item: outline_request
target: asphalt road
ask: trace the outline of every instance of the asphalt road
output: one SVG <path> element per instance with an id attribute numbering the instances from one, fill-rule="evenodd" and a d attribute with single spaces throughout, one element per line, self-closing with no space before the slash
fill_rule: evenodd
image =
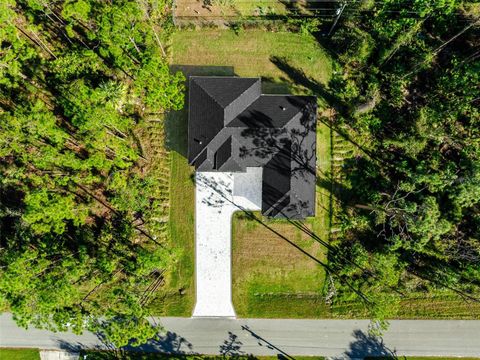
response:
<path id="1" fill-rule="evenodd" d="M 256 319 L 240 320 L 205 318 L 159 318 L 167 332 L 158 340 L 142 347 L 143 350 L 154 351 L 214 354 L 231 354 L 276 355 L 281 354 L 288 358 L 297 355 L 321 355 L 340 358 L 361 358 L 367 355 L 386 355 L 394 353 L 398 355 L 451 356 L 461 356 L 480 357 L 480 321 L 459 321 L 443 320 L 433 321 L 415 320 L 391 321 L 390 328 L 381 339 L 370 338 L 367 334 L 368 321 L 358 320 L 279 320 Z M 99 339 L 91 333 L 78 336 L 67 333 L 53 333 L 48 331 L 33 329 L 25 330 L 17 327 L 9 314 L 2 314 L 0 318 L 0 347 L 33 347 L 47 349 L 70 349 L 104 347 Z"/>

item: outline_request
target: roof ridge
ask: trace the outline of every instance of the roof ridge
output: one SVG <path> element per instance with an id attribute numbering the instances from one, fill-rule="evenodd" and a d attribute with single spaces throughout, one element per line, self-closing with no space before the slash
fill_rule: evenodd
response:
<path id="1" fill-rule="evenodd" d="M 221 168 L 223 168 L 228 162 L 233 163 L 239 168 L 241 168 L 237 161 L 236 160 L 233 156 L 230 156 L 221 167 L 220 166 L 220 171 L 224 171 Z"/>
<path id="2" fill-rule="evenodd" d="M 254 85 L 258 82 L 262 82 L 260 77 L 250 77 L 246 78 L 235 76 L 192 76 L 193 79 L 198 78 L 215 78 L 224 79 L 228 78 L 233 79 L 255 79 L 255 82 L 253 83 L 248 87 L 238 96 L 228 103 L 224 108 L 211 93 L 200 84 L 201 83 L 196 82 L 197 85 L 223 109 L 224 109 L 230 105 L 241 96 L 246 92 Z M 251 105 L 251 103 L 247 106 Z M 261 93 L 260 96 L 262 95 Z"/>
<path id="3" fill-rule="evenodd" d="M 289 125 L 289 124 L 293 122 L 293 121 L 298 115 L 298 114 L 302 113 L 303 109 L 299 109 L 298 112 L 297 112 L 287 121 L 283 127 L 284 128 Z"/>
<path id="4" fill-rule="evenodd" d="M 222 106 L 212 94 L 203 87 L 200 83 L 196 82 L 195 82 L 199 88 L 200 87 L 216 104 L 220 106 L 220 108 L 224 110 L 224 108 Z M 200 76 L 197 78 L 201 78 Z"/>
<path id="5" fill-rule="evenodd" d="M 193 165 L 200 156 L 205 152 L 207 152 L 207 146 L 205 146 L 205 148 L 198 153 L 200 154 L 198 154 L 193 158 L 191 162 L 189 162 L 189 165 Z"/>
<path id="6" fill-rule="evenodd" d="M 266 96 L 270 97 L 273 96 L 283 97 L 287 95 L 285 95 L 277 94 L 260 94 L 257 98 L 252 101 L 248 106 L 234 118 L 231 120 L 229 122 L 226 126 L 226 127 L 235 128 L 246 128 L 243 124 L 243 126 L 238 125 L 236 126 L 229 126 L 234 120 L 246 110 L 256 101 L 260 99 L 261 97 Z M 288 121 L 281 127 L 271 127 L 271 129 L 282 129 L 284 128 L 292 122 L 294 118 L 295 118 L 299 115 L 298 114 L 302 113 L 306 106 L 302 106 L 304 107 L 298 109 L 298 111 L 294 113 Z M 294 96 L 292 95 L 288 95 L 289 96 Z"/>
<path id="7" fill-rule="evenodd" d="M 263 212 L 263 215 L 268 216 L 269 216 L 270 213 L 275 210 L 278 210 L 276 207 L 281 203 L 288 197 L 292 195 L 289 194 L 293 191 L 292 190 L 288 190 L 286 193 L 273 204 L 272 204 L 270 208 Z M 280 212 L 284 209 L 283 208 L 278 211 Z"/>
<path id="8" fill-rule="evenodd" d="M 261 81 L 261 78 L 246 78 L 249 79 L 256 79 L 256 81 L 242 92 L 238 97 L 233 100 L 228 104 L 225 107 L 225 108 L 232 104 L 232 103 L 240 97 L 246 92 L 253 86 L 258 82 Z M 258 97 L 249 104 L 246 106 L 244 110 L 249 106 L 262 95 L 261 93 Z"/>

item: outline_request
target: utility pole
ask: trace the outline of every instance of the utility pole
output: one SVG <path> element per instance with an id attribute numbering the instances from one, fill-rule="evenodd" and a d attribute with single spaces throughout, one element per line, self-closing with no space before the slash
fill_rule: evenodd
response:
<path id="1" fill-rule="evenodd" d="M 343 3 L 341 7 L 336 10 L 336 17 L 333 24 L 328 33 L 327 36 L 330 36 L 343 12 L 347 4 L 346 2 L 344 3 Z"/>

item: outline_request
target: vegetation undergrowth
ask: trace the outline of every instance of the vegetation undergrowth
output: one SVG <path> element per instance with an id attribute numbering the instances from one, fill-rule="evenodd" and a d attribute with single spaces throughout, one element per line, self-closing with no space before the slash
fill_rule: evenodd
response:
<path id="1" fill-rule="evenodd" d="M 108 2 L 97 0 L 70 0 L 51 3 L 40 0 L 4 0 L 0 6 L 0 309 L 12 311 L 18 323 L 56 330 L 97 331 L 115 345 L 143 342 L 158 331 L 144 319 L 150 314 L 190 315 L 194 300 L 193 273 L 193 192 L 192 169 L 186 164 L 186 111 L 168 112 L 184 108 L 184 76 L 171 68 L 181 69 L 185 74 L 262 76 L 265 93 L 315 94 L 320 102 L 319 130 L 318 144 L 330 144 L 318 150 L 318 218 L 301 223 L 266 222 L 326 261 L 313 268 L 298 257 L 297 273 L 288 260 L 284 269 L 273 269 L 271 261 L 247 257 L 262 281 L 250 282 L 247 271 L 234 273 L 241 315 L 370 317 L 380 321 L 394 317 L 478 318 L 480 290 L 480 183 L 479 104 L 480 64 L 478 52 L 480 25 L 478 4 L 468 0 L 416 1 L 397 0 L 350 2 L 333 24 L 331 17 L 302 18 L 292 9 L 287 28 L 298 33 L 247 28 L 237 23 L 232 32 L 210 29 L 178 31 L 174 36 L 169 1 L 131 0 Z M 259 234 L 261 227 L 243 219 L 236 224 L 236 241 Z M 288 259 L 286 246 L 278 256 Z M 266 244 L 272 234 L 263 233 Z M 271 305 L 257 301 L 268 298 Z"/>
<path id="2" fill-rule="evenodd" d="M 225 32 L 208 29 L 200 31 L 182 31 L 176 46 L 180 49 L 179 63 L 192 63 L 200 66 L 234 64 L 232 71 L 250 75 L 258 74 L 257 67 L 288 82 L 289 91 L 302 88 L 318 96 L 327 110 L 319 120 L 332 129 L 332 174 L 319 180 L 319 187 L 332 195 L 330 241 L 328 245 L 328 282 L 323 295 L 331 304 L 323 315 L 332 317 L 415 318 L 478 318 L 480 309 L 478 295 L 478 183 L 478 144 L 476 137 L 479 122 L 478 103 L 478 55 L 474 47 L 478 45 L 479 20 L 475 16 L 475 7 L 470 1 L 416 2 L 412 11 L 406 11 L 403 1 L 392 0 L 380 3 L 362 2 L 351 4 L 335 26 L 327 20 L 297 24 L 304 39 L 315 37 L 334 60 L 334 76 L 327 84 L 315 78 L 313 70 L 324 71 L 318 64 L 294 64 L 297 59 L 306 60 L 305 53 L 293 58 L 289 53 L 296 51 L 294 46 L 284 46 L 283 55 L 274 55 L 275 46 L 265 46 L 261 51 L 272 55 L 266 56 L 257 50 L 258 43 L 271 44 L 262 37 L 283 36 L 279 44 L 288 38 L 281 32 L 260 34 L 247 42 L 245 38 L 257 32 L 251 29 Z M 186 52 L 186 48 L 199 57 L 195 59 Z M 266 267 L 259 272 L 267 274 L 271 271 Z M 270 64 L 261 63 L 268 56 Z"/>
<path id="3" fill-rule="evenodd" d="M 480 62 L 478 56 L 480 21 L 471 10 L 471 2 L 451 0 L 439 2 L 415 1 L 406 12 L 405 1 L 390 0 L 379 3 L 352 4 L 343 15 L 331 37 L 319 37 L 319 41 L 330 50 L 340 65 L 329 85 L 331 90 L 325 97 L 335 115 L 330 121 L 339 149 L 334 151 L 334 158 L 339 160 L 334 169 L 333 186 L 335 202 L 332 240 L 329 251 L 330 274 L 335 280 L 333 306 L 348 315 L 359 312 L 345 304 L 362 304 L 362 314 L 379 319 L 402 317 L 479 317 L 480 267 L 479 219 L 480 185 L 479 179 L 480 149 L 477 139 L 480 120 L 479 106 Z M 432 298 L 432 309 L 422 314 L 425 304 L 415 307 L 415 300 Z M 447 306 L 438 306 L 437 300 Z M 333 184 L 325 183 L 327 189 Z"/>
<path id="4" fill-rule="evenodd" d="M 148 305 L 157 289 L 164 281 L 166 270 L 174 266 L 177 251 L 168 245 L 169 162 L 163 144 L 163 126 L 159 121 L 162 112 L 183 107 L 184 75 L 170 72 L 167 59 L 169 38 L 173 28 L 169 2 L 124 0 L 113 2 L 86 0 L 47 2 L 40 0 L 7 0 L 0 3 L 0 40 L 2 57 L 0 64 L 0 307 L 12 312 L 18 324 L 25 327 L 30 325 L 55 330 L 70 330 L 79 333 L 86 329 L 98 332 L 115 345 L 144 342 L 159 330 L 147 321 Z"/>

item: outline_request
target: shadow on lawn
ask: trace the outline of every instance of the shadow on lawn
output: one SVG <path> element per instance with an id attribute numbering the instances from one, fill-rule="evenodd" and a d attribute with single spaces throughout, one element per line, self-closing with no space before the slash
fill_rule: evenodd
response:
<path id="1" fill-rule="evenodd" d="M 342 282 L 361 298 L 367 304 L 371 304 L 369 297 L 351 283 L 350 279 L 343 275 L 339 274 L 338 269 L 334 268 L 324 261 L 313 255 L 305 250 L 294 241 L 290 239 L 272 227 L 270 223 L 261 218 L 256 217 L 254 213 L 233 202 L 230 195 L 222 181 L 217 181 L 209 177 L 201 177 L 201 186 L 208 187 L 213 190 L 212 197 L 205 200 L 207 204 L 218 207 L 225 203 L 231 203 L 240 211 L 244 213 L 247 218 L 256 222 L 261 225 L 296 249 L 322 267 L 330 274 Z M 341 256 L 338 252 L 337 248 L 331 245 L 311 230 L 305 222 L 296 220 L 287 219 L 284 220 L 291 224 L 317 242 L 326 248 L 331 252 Z M 344 260 L 358 267 L 361 267 L 349 259 Z M 279 209 L 279 214 L 283 210 Z"/>
<path id="2" fill-rule="evenodd" d="M 269 60 L 290 79 L 294 83 L 310 90 L 315 95 L 324 100 L 329 106 L 334 108 L 339 113 L 345 115 L 348 110 L 348 106 L 331 92 L 326 86 L 314 79 L 306 75 L 302 69 L 296 68 L 288 63 L 288 59 L 282 57 L 272 56 Z"/>

